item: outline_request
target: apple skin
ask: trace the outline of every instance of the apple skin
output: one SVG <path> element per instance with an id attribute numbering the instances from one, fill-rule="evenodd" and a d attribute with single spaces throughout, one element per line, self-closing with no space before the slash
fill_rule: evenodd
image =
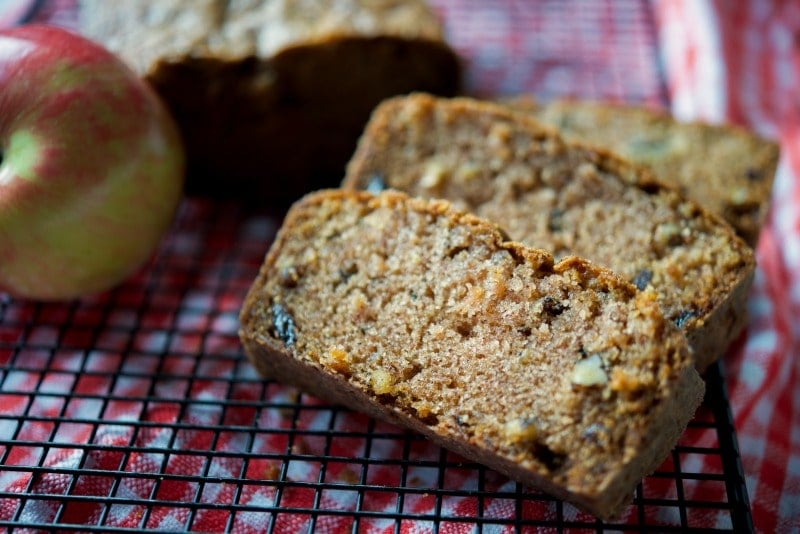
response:
<path id="1" fill-rule="evenodd" d="M 121 60 L 101 46 L 65 29 L 29 24 L 0 32 L 0 247 L 0 291 L 16 297 L 47 301 L 73 299 L 108 290 L 134 273 L 151 256 L 172 221 L 182 196 L 185 170 L 185 151 L 176 125 L 156 93 Z"/>

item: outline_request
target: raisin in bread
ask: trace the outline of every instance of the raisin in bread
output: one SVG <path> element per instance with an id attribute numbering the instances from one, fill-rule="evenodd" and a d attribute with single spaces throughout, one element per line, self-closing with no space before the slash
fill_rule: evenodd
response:
<path id="1" fill-rule="evenodd" d="M 446 99 L 419 94 L 388 100 L 375 111 L 349 167 L 344 188 L 364 188 L 377 184 L 419 196 L 444 198 L 497 223 L 515 240 L 549 250 L 557 257 L 575 254 L 610 268 L 641 289 L 652 288 L 666 316 L 685 331 L 701 373 L 721 355 L 746 325 L 747 294 L 753 278 L 755 261 L 752 249 L 725 223 L 675 191 L 656 182 L 648 172 L 601 150 L 563 141 L 557 134 L 526 116 L 499 105 L 464 98 Z"/>
<path id="2" fill-rule="evenodd" d="M 445 95 L 455 94 L 460 82 L 459 60 L 443 39 L 443 30 L 433 11 L 421 0 L 114 0 L 80 0 L 80 29 L 128 61 L 162 95 L 178 122 L 186 143 L 189 164 L 187 186 L 189 192 L 284 203 L 326 183 L 337 185 L 372 108 L 383 98 L 417 89 Z"/>
<path id="3" fill-rule="evenodd" d="M 565 138 L 607 148 L 634 162 L 647 165 L 659 179 L 677 186 L 685 195 L 727 220 L 750 245 L 755 246 L 769 208 L 773 181 L 779 157 L 779 145 L 736 126 L 679 122 L 664 112 L 641 107 L 599 102 L 559 100 L 540 105 L 529 97 L 519 97 L 506 102 L 516 109 L 530 112 L 537 120 L 556 127 Z"/>
<path id="4" fill-rule="evenodd" d="M 675 444 L 700 401 L 705 387 L 693 366 L 684 336 L 662 315 L 651 292 L 641 292 L 609 271 L 572 256 L 555 264 L 550 254 L 506 241 L 492 223 L 452 208 L 444 201 L 415 199 L 394 191 L 376 196 L 363 192 L 332 190 L 309 195 L 291 208 L 240 311 L 240 338 L 255 367 L 266 376 L 297 386 L 320 397 L 409 428 L 458 453 L 571 502 L 600 517 L 609 518 L 625 507 L 642 477 L 655 470 Z"/>

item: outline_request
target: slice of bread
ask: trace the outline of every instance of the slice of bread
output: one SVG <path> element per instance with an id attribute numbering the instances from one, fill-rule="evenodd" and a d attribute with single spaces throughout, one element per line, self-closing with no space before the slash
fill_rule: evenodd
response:
<path id="1" fill-rule="evenodd" d="M 660 180 L 675 186 L 686 196 L 727 220 L 745 241 L 755 247 L 769 208 L 774 177 L 779 158 L 779 145 L 734 125 L 714 125 L 697 122 L 679 122 L 664 112 L 641 107 L 590 101 L 560 100 L 540 104 L 528 97 L 519 97 L 505 102 L 516 109 L 528 112 L 536 119 L 557 129 L 566 139 L 588 143 L 611 150 L 634 162 L 648 166 Z"/>
<path id="2" fill-rule="evenodd" d="M 311 194 L 295 204 L 288 214 L 246 298 L 240 316 L 240 336 L 247 353 L 261 374 L 299 387 L 318 396 L 417 431 L 445 447 L 529 485 L 563 498 L 604 519 L 621 512 L 643 476 L 655 470 L 674 446 L 701 400 L 705 388 L 692 363 L 684 336 L 661 313 L 652 292 L 640 292 L 608 270 L 571 256 L 555 264 L 550 254 L 505 240 L 493 223 L 453 208 L 447 202 L 414 198 L 392 191 L 374 196 L 365 192 L 334 190 Z"/>
<path id="3" fill-rule="evenodd" d="M 259 0 L 80 0 L 80 30 L 122 57 L 159 92 L 179 124 L 186 146 L 188 158 L 188 192 L 285 205 L 314 188 L 337 185 L 372 109 L 385 97 L 419 90 L 450 96 L 458 91 L 461 77 L 458 57 L 445 41 L 442 27 L 434 11 L 422 0 L 317 0 L 310 2 Z"/>
<path id="4" fill-rule="evenodd" d="M 350 163 L 343 188 L 389 187 L 417 196 L 443 198 L 498 224 L 515 240 L 551 251 L 557 258 L 573 254 L 605 265 L 641 289 L 653 289 L 665 315 L 685 332 L 694 351 L 697 368 L 702 372 L 723 353 L 747 323 L 747 294 L 753 278 L 755 262 L 753 251 L 725 222 L 656 180 L 649 172 L 600 149 L 564 141 L 551 129 L 541 126 L 526 115 L 500 105 L 465 98 L 447 99 L 420 94 L 390 99 L 377 108 Z"/>

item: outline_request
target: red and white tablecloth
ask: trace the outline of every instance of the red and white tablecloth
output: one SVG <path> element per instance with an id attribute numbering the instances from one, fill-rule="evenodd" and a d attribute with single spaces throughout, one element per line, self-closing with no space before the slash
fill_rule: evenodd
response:
<path id="1" fill-rule="evenodd" d="M 760 532 L 800 531 L 800 3 L 794 1 L 764 0 L 749 2 L 670 0 L 656 3 L 661 45 L 674 115 L 684 119 L 698 118 L 713 121 L 729 121 L 745 125 L 766 136 L 781 140 L 782 156 L 774 187 L 772 211 L 757 248 L 758 269 L 750 300 L 751 321 L 743 343 L 725 358 L 730 398 L 756 527 Z"/>
<path id="2" fill-rule="evenodd" d="M 732 122 L 745 125 L 765 136 L 780 140 L 782 157 L 774 188 L 772 211 L 757 248 L 758 269 L 750 300 L 751 320 L 746 334 L 724 359 L 730 398 L 755 525 L 759 532 L 800 532 L 800 2 L 789 0 L 756 0 L 745 2 L 722 0 L 654 0 L 646 6 L 653 17 L 649 27 L 636 20 L 609 20 L 606 32 L 626 32 L 634 49 L 645 31 L 655 31 L 659 57 L 639 57 L 638 61 L 660 61 L 673 113 L 680 118 Z M 633 69 L 622 78 L 606 81 L 593 78 L 593 70 L 551 68 L 544 75 L 524 69 L 526 54 L 540 53 L 541 47 L 556 46 L 573 50 L 572 65 L 604 60 L 603 28 L 590 28 L 564 35 L 564 41 L 552 44 L 536 38 L 542 27 L 525 27 L 527 19 L 542 25 L 541 8 L 535 17 L 530 13 L 539 3 L 522 0 L 436 0 L 431 2 L 442 15 L 452 43 L 467 61 L 469 89 L 474 94 L 484 96 L 527 92 L 551 97 L 566 88 L 578 96 L 598 96 L 624 98 L 639 94 L 639 99 L 658 105 L 658 81 Z M 69 26 L 74 24 L 74 0 L 47 1 L 36 18 Z M 9 24 L 21 12 L 8 7 L 15 2 L 0 2 L 0 24 Z M 99 468 L 114 461 L 98 454 L 92 465 Z M 14 477 L 0 475 L 0 483 L 15 484 Z M 569 25 L 567 21 L 545 18 L 545 23 Z M 584 3 L 575 0 L 572 7 L 579 11 Z M 161 526 L 180 525 L 165 519 Z M 607 9 L 613 12 L 613 2 L 607 0 Z M 113 445 L 113 433 L 105 437 Z M 33 3 L 19 0 L 20 7 Z M 707 526 L 714 527 L 712 515 Z M 214 531 L 214 522 L 205 525 Z"/>

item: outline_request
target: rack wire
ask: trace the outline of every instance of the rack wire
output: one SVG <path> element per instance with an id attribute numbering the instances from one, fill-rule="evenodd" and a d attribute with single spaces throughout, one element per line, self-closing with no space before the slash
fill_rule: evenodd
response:
<path id="1" fill-rule="evenodd" d="M 36 304 L 6 299 L 0 304 L 0 483 L 0 526 L 106 531 L 113 529 L 258 530 L 285 532 L 320 529 L 400 531 L 424 529 L 558 527 L 660 532 L 690 528 L 713 512 L 720 528 L 741 533 L 750 523 L 748 502 L 722 375 L 716 366 L 707 376 L 708 400 L 667 462 L 641 485 L 623 522 L 603 524 L 550 497 L 522 487 L 485 468 L 466 461 L 416 436 L 258 377 L 241 352 L 236 332 L 239 303 L 258 267 L 280 215 L 246 215 L 239 206 L 195 199 L 185 202 L 175 226 L 154 264 L 120 288 L 95 299 L 67 304 Z"/>
<path id="2" fill-rule="evenodd" d="M 651 532 L 708 531 L 748 532 L 754 530 L 722 369 L 714 365 L 706 377 L 707 398 L 669 459 L 639 485 L 631 505 L 618 521 L 604 523 L 550 496 L 531 490 L 436 446 L 417 435 L 336 406 L 258 376 L 242 352 L 237 335 L 239 307 L 282 218 L 284 207 L 254 211 L 236 203 L 194 198 L 184 200 L 176 220 L 153 261 L 119 288 L 96 297 L 69 303 L 35 303 L 0 297 L 0 526 L 24 530 L 101 531 L 432 532 L 595 531 Z M 470 62 L 469 91 L 502 95 L 520 87 L 544 97 L 559 92 L 664 104 L 666 95 L 658 64 L 652 15 L 646 1 L 583 3 L 565 19 L 566 2 L 511 3 L 516 12 L 508 21 L 518 26 L 484 24 L 483 33 L 518 32 L 531 26 L 530 16 L 547 21 L 561 16 L 562 25 L 540 24 L 536 38 L 514 52 L 505 72 L 522 69 L 526 72 L 493 77 L 497 67 L 469 33 L 475 2 L 434 1 L 447 22 L 453 44 Z M 605 28 L 603 57 L 566 60 L 576 45 L 567 39 L 576 26 Z M 633 69 L 638 83 L 622 83 Z"/>

